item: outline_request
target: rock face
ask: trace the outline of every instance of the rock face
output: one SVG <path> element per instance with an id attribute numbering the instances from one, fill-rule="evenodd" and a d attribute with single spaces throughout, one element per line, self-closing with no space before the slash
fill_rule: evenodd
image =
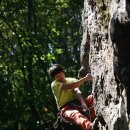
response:
<path id="1" fill-rule="evenodd" d="M 130 94 L 128 94 L 130 91 L 130 0 L 113 0 L 109 1 L 101 0 L 85 0 L 84 5 L 84 9 L 82 15 L 83 37 L 81 47 L 81 68 L 79 74 L 81 76 L 85 74 L 86 72 L 91 71 L 93 78 L 93 93 L 95 101 L 95 107 L 97 115 L 101 121 L 100 126 L 100 130 L 128 130 L 128 116 L 130 113 Z"/>

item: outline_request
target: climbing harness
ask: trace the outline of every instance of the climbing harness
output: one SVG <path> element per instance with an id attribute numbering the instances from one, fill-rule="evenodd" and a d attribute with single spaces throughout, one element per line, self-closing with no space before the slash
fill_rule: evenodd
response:
<path id="1" fill-rule="evenodd" d="M 82 109 L 82 106 L 76 104 L 71 102 L 70 104 L 69 102 L 69 105 L 70 107 L 75 109 L 77 107 L 81 109 L 82 110 L 82 114 L 85 116 L 91 121 L 91 116 L 90 109 L 94 107 L 95 106 L 92 106 L 86 109 Z M 63 117 L 60 115 L 60 111 L 57 115 L 57 119 L 55 123 L 54 124 L 54 128 L 58 128 L 58 124 L 62 122 L 69 123 L 70 123 L 71 126 L 73 124 L 71 122 L 67 120 Z"/>

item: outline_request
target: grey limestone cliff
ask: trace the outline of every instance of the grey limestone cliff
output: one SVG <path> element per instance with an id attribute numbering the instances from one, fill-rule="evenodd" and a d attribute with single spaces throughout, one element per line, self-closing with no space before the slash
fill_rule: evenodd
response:
<path id="1" fill-rule="evenodd" d="M 80 56 L 81 62 L 81 68 L 79 74 L 81 76 L 90 70 L 93 77 L 92 89 L 95 101 L 95 109 L 98 116 L 100 120 L 100 130 L 128 130 L 128 116 L 130 113 L 130 94 L 128 94 L 130 91 L 130 1 L 126 0 L 109 0 L 111 1 L 103 0 L 84 0 L 84 9 L 82 15 L 83 36 L 81 46 L 81 52 Z"/>

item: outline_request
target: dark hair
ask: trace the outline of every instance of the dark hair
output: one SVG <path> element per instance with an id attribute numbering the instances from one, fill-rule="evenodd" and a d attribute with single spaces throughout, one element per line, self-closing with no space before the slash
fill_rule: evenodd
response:
<path id="1" fill-rule="evenodd" d="M 49 74 L 53 79 L 55 75 L 61 72 L 65 72 L 63 71 L 63 67 L 59 64 L 55 64 L 51 66 L 48 71 Z"/>

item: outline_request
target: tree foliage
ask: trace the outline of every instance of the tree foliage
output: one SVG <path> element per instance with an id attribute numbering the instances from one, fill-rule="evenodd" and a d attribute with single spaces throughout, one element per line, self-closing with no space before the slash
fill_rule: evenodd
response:
<path id="1" fill-rule="evenodd" d="M 81 13 L 83 6 L 83 0 L 20 0 L 2 0 L 0 3 L 0 69 L 0 96 L 1 94 L 0 103 L 0 126 L 1 130 L 36 130 L 40 129 L 52 130 L 55 119 L 56 109 L 55 103 L 50 87 L 51 80 L 48 75 L 47 70 L 51 64 L 56 63 L 63 64 L 66 70 L 67 75 L 76 76 L 79 68 L 79 48 L 81 40 L 80 25 L 81 27 Z"/>

